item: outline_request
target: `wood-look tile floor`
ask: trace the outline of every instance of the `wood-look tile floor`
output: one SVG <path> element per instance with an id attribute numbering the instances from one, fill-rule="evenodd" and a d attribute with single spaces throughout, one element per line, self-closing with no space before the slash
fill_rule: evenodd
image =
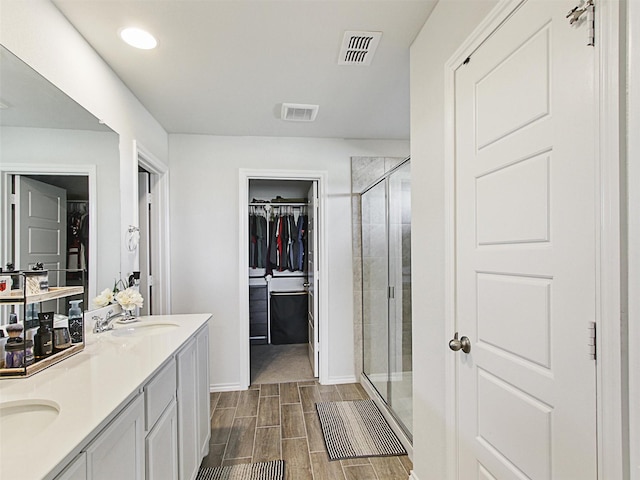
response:
<path id="1" fill-rule="evenodd" d="M 261 462 L 279 459 L 285 460 L 286 480 L 408 480 L 412 466 L 408 456 L 374 457 L 335 461 L 329 461 L 314 403 L 322 401 L 360 400 L 370 398 L 359 384 L 321 385 L 315 381 L 304 381 L 273 384 L 262 384 L 252 385 L 249 390 L 217 393 L 211 393 L 211 429 L 210 454 L 202 461 L 202 466 L 214 467 L 245 463 Z"/>

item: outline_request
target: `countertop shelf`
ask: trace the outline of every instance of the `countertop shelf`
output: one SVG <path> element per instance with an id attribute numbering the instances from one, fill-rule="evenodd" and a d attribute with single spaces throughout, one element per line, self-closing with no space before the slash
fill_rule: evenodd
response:
<path id="1" fill-rule="evenodd" d="M 44 301 L 57 299 L 79 294 L 83 294 L 84 290 L 82 286 L 70 286 L 66 287 L 49 287 L 49 290 L 40 294 L 30 295 L 26 296 L 26 304 L 38 303 Z M 0 296 L 0 304 L 5 305 L 21 305 L 25 303 L 25 296 L 23 290 L 14 289 L 9 295 L 4 296 Z"/>
<path id="2" fill-rule="evenodd" d="M 79 344 L 74 344 L 70 347 L 25 367 L 13 368 L 0 368 L 0 377 L 21 378 L 26 378 L 59 362 L 66 358 L 79 352 L 84 349 L 84 343 L 77 343 Z"/>

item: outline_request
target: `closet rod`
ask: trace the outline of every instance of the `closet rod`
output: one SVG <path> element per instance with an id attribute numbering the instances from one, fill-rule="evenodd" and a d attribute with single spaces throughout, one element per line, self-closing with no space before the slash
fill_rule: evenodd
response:
<path id="1" fill-rule="evenodd" d="M 306 291 L 289 291 L 291 292 L 283 291 L 279 291 L 277 292 L 271 292 L 271 296 L 285 296 L 302 295 L 306 295 L 309 293 Z"/>

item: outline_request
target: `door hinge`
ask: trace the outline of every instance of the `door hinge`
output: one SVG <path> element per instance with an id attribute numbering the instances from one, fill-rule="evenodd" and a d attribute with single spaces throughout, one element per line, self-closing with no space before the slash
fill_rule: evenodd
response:
<path id="1" fill-rule="evenodd" d="M 149 275 L 147 281 L 147 285 L 150 286 L 148 287 L 153 286 L 153 276 L 151 275 Z"/>
<path id="2" fill-rule="evenodd" d="M 389 286 L 388 289 L 388 298 L 390 299 L 394 299 L 395 297 L 395 287 L 393 286 Z"/>
<path id="3" fill-rule="evenodd" d="M 586 18 L 588 41 L 587 46 L 595 46 L 595 0 L 586 0 L 569 11 L 566 16 L 569 20 L 570 25 L 577 23 L 581 23 L 580 21 L 583 15 L 586 13 Z"/>
<path id="4" fill-rule="evenodd" d="M 149 205 L 153 204 L 152 203 L 153 198 L 151 193 L 147 193 L 147 204 Z"/>
<path id="5" fill-rule="evenodd" d="M 588 337 L 587 345 L 588 351 L 588 358 L 593 360 L 597 359 L 596 333 L 596 323 L 591 321 L 587 323 Z"/>
<path id="6" fill-rule="evenodd" d="M 16 194 L 14 193 L 10 194 L 9 195 L 9 200 L 11 205 L 16 205 L 17 203 L 17 201 Z"/>

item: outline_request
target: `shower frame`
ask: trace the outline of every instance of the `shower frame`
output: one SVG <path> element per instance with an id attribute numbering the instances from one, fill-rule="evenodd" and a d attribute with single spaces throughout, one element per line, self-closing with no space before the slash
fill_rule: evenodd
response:
<path id="1" fill-rule="evenodd" d="M 406 425 L 405 421 L 395 411 L 392 399 L 393 384 L 391 380 L 395 376 L 403 374 L 402 367 L 398 373 L 398 363 L 402 364 L 402 358 L 392 346 L 392 342 L 397 334 L 397 328 L 392 332 L 390 327 L 392 302 L 397 285 L 392 285 L 391 276 L 391 264 L 392 260 L 391 247 L 391 204 L 390 185 L 392 176 L 400 170 L 410 164 L 410 158 L 407 158 L 363 189 L 360 195 L 360 210 L 361 226 L 360 239 L 362 247 L 361 252 L 362 261 L 361 265 L 362 273 L 361 278 L 362 304 L 362 336 L 363 340 L 362 357 L 363 368 L 361 374 L 362 383 L 379 405 L 383 407 L 382 411 L 401 438 L 406 443 L 412 443 L 411 425 Z M 380 391 L 380 383 L 373 380 L 367 372 L 367 346 L 366 342 L 367 314 L 365 288 L 365 244 L 364 203 L 363 199 L 366 194 L 382 184 L 384 184 L 384 199 L 385 209 L 384 213 L 386 266 L 385 272 L 386 276 L 386 334 L 386 372 L 387 378 L 385 383 L 387 391 Z"/>

